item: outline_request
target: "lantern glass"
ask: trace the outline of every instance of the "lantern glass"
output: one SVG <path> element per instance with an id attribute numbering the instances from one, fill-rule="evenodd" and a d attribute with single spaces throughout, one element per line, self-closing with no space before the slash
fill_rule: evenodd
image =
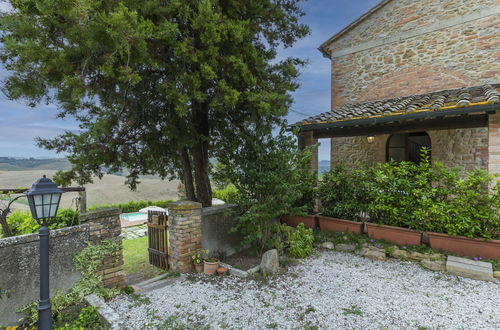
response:
<path id="1" fill-rule="evenodd" d="M 31 189 L 26 192 L 32 215 L 36 220 L 53 218 L 56 216 L 60 200 L 60 197 L 63 191 L 57 188 L 57 187 L 49 178 L 48 180 L 45 176 L 36 182 Z"/>

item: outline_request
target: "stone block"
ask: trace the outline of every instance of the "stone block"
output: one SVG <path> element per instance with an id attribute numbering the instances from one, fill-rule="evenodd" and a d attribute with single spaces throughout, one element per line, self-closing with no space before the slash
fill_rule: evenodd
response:
<path id="1" fill-rule="evenodd" d="M 320 246 L 326 249 L 334 249 L 335 247 L 333 243 L 331 242 L 325 242 Z"/>
<path id="2" fill-rule="evenodd" d="M 424 268 L 435 271 L 446 271 L 446 261 L 442 260 L 437 260 L 423 259 L 421 262 L 421 264 Z"/>
<path id="3" fill-rule="evenodd" d="M 353 244 L 339 244 L 335 246 L 335 248 L 337 251 L 348 252 L 354 252 L 356 248 L 357 247 Z"/>
<path id="4" fill-rule="evenodd" d="M 360 255 L 361 255 L 367 258 L 375 260 L 380 260 L 382 261 L 386 259 L 386 255 L 385 251 L 374 247 L 365 247 L 360 251 Z"/>
<path id="5" fill-rule="evenodd" d="M 446 271 L 452 274 L 479 280 L 483 280 L 488 281 L 493 280 L 493 272 L 491 263 L 484 262 L 471 260 L 469 259 L 451 256 L 448 257 L 446 264 Z"/>
<path id="6" fill-rule="evenodd" d="M 500 278 L 500 271 L 494 271 L 493 274 L 494 277 Z"/>
<path id="7" fill-rule="evenodd" d="M 261 271 L 264 273 L 269 274 L 273 274 L 278 272 L 279 270 L 279 258 L 277 249 L 273 249 L 268 251 L 263 254 L 260 266 Z"/>
<path id="8" fill-rule="evenodd" d="M 409 256 L 408 251 L 397 249 L 395 249 L 391 254 L 392 257 L 399 259 L 404 259 L 402 260 L 409 259 Z"/>

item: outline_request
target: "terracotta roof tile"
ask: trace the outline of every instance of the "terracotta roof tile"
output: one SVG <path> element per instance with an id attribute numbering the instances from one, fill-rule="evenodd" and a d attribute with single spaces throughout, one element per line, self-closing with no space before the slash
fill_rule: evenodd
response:
<path id="1" fill-rule="evenodd" d="M 386 100 L 373 101 L 357 104 L 347 104 L 337 109 L 307 118 L 293 125 L 294 126 L 304 126 L 323 123 L 331 123 L 351 120 L 379 117 L 402 115 L 417 112 L 427 112 L 450 109 L 500 102 L 500 84 L 494 84 L 434 92 L 426 94 L 395 98 Z"/>

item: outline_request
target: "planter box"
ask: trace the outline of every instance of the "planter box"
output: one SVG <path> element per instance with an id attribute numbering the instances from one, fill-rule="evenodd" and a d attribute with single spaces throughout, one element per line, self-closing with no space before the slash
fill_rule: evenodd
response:
<path id="1" fill-rule="evenodd" d="M 484 241 L 486 240 L 468 238 L 460 236 L 451 236 L 446 234 L 429 232 L 428 235 L 431 248 L 453 253 L 461 256 L 478 257 L 489 259 L 500 259 L 500 240 L 492 240 Z"/>
<path id="2" fill-rule="evenodd" d="M 321 231 L 330 232 L 346 232 L 359 234 L 363 234 L 363 222 L 358 222 L 340 219 L 322 216 L 318 216 L 318 220 Z"/>
<path id="3" fill-rule="evenodd" d="M 394 243 L 398 245 L 421 245 L 422 232 L 414 230 L 398 227 L 391 226 L 381 225 L 370 223 L 366 223 L 367 227 L 368 235 L 370 238 L 375 239 L 385 240 Z"/>
<path id="4" fill-rule="evenodd" d="M 281 222 L 290 226 L 295 227 L 299 224 L 302 223 L 304 224 L 305 228 L 316 229 L 317 227 L 317 220 L 315 215 L 299 216 L 287 215 L 283 215 L 281 218 Z"/>

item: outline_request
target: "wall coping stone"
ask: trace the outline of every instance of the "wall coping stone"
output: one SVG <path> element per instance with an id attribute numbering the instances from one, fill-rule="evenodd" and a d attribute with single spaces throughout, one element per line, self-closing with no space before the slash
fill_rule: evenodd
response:
<path id="1" fill-rule="evenodd" d="M 82 214 L 81 214 L 79 218 L 81 223 L 87 222 L 93 219 L 111 216 L 120 215 L 121 213 L 121 209 L 117 208 L 106 208 L 104 209 L 99 209 Z"/>
<path id="2" fill-rule="evenodd" d="M 30 234 L 26 234 L 17 236 L 8 237 L 0 239 L 0 248 L 16 245 L 29 243 L 31 242 L 38 241 L 39 237 L 38 233 L 34 233 Z M 84 223 L 83 225 L 79 225 L 75 226 L 62 228 L 60 229 L 50 230 L 50 239 L 68 235 L 68 234 L 78 232 L 90 232 L 89 225 Z"/>
<path id="3" fill-rule="evenodd" d="M 172 202 L 168 204 L 168 209 L 177 210 L 189 210 L 200 209 L 202 208 L 202 204 L 197 202 L 187 200 L 183 200 L 183 201 Z"/>
<path id="4" fill-rule="evenodd" d="M 209 207 L 206 207 L 202 209 L 202 216 L 206 216 L 216 214 L 222 213 L 227 210 L 236 208 L 238 206 L 235 204 L 224 204 L 226 205 L 221 205 Z"/>

